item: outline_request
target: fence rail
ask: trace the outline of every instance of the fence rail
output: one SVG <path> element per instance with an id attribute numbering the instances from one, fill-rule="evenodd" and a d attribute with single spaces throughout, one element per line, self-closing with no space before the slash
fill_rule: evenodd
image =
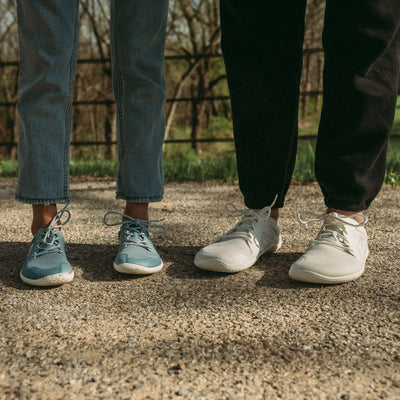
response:
<path id="1" fill-rule="evenodd" d="M 167 98 L 165 102 L 182 102 L 201 101 L 228 100 L 231 98 L 228 96 L 207 96 L 203 97 L 191 97 L 171 98 Z M 102 105 L 111 105 L 115 104 L 115 101 L 111 99 L 106 99 L 102 100 L 90 100 L 74 101 L 73 104 L 75 106 Z M 310 96 L 321 95 L 323 91 L 303 91 L 299 93 L 302 96 L 307 95 L 305 96 Z M 13 102 L 0 102 L 0 107 L 12 107 L 17 105 L 17 101 Z"/>
<path id="2" fill-rule="evenodd" d="M 222 53 L 210 53 L 208 54 L 199 54 L 193 55 L 189 54 L 175 55 L 165 55 L 165 60 L 195 60 L 207 58 L 222 58 Z M 111 58 L 106 57 L 101 59 L 97 58 L 78 59 L 76 64 L 102 64 L 106 62 L 109 63 L 111 62 Z M 13 66 L 19 66 L 19 60 L 12 60 L 10 61 L 0 61 L 0 68 L 4 67 Z M 304 55 L 311 54 L 322 53 L 324 49 L 320 48 L 310 48 L 302 50 Z"/>
<path id="3" fill-rule="evenodd" d="M 228 96 L 207 96 L 203 97 L 191 97 L 169 98 L 165 99 L 167 103 L 180 102 L 209 101 L 226 101 L 231 98 Z M 221 53 L 205 54 L 192 55 L 188 54 L 182 55 L 166 55 L 164 60 L 186 60 L 188 61 L 206 58 L 223 58 Z M 231 138 L 193 139 L 166 139 L 163 143 L 200 143 L 223 142 L 231 142 L 235 139 Z M 73 102 L 73 106 L 107 105 L 107 106 L 115 104 L 114 99 L 105 99 L 101 100 L 82 100 Z M 103 145 L 108 146 L 113 145 L 117 145 L 117 141 L 73 141 L 70 146 L 86 146 Z M 77 60 L 77 64 L 98 64 L 111 63 L 111 58 L 96 59 L 89 58 Z M 0 61 L 0 68 L 11 67 L 19 67 L 19 60 L 13 60 L 11 61 Z M 300 96 L 317 96 L 323 94 L 323 90 L 308 90 L 300 92 Z M 323 48 L 310 48 L 303 50 L 303 55 L 319 54 L 323 52 Z M 0 102 L 0 107 L 10 108 L 17 105 L 16 101 L 10 102 Z M 0 147 L 7 147 L 12 148 L 17 146 L 17 142 L 0 142 Z M 316 138 L 316 135 L 307 135 L 303 136 L 299 136 L 298 140 L 312 140 Z M 400 139 L 400 134 L 394 134 L 390 137 Z"/>
<path id="4" fill-rule="evenodd" d="M 233 142 L 235 138 L 231 137 L 232 138 L 221 138 L 199 139 L 195 140 L 191 139 L 167 139 L 163 142 L 167 144 L 169 143 L 173 144 L 186 143 L 192 143 L 196 142 L 201 143 L 206 143 L 229 142 Z M 115 141 L 72 141 L 70 146 L 99 146 L 97 145 L 113 146 L 119 144 Z M 298 141 L 308 141 L 317 139 L 317 135 L 303 135 L 298 137 Z M 19 144 L 16 142 L 0 142 L 0 147 L 15 147 Z M 400 134 L 392 134 L 390 139 L 400 139 Z"/>

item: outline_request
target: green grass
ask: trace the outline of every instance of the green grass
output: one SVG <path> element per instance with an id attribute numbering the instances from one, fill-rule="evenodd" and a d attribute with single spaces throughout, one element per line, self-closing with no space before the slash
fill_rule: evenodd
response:
<path id="1" fill-rule="evenodd" d="M 295 167 L 292 178 L 294 181 L 308 183 L 315 181 L 314 167 L 315 159 L 315 143 L 311 142 L 304 143 L 299 143 L 297 154 Z"/>
<path id="2" fill-rule="evenodd" d="M 6 161 L 0 161 L 0 177 L 13 177 L 17 176 L 17 163 L 16 161 L 8 160 Z"/>
<path id="3" fill-rule="evenodd" d="M 181 157 L 171 160 L 166 160 L 164 164 L 165 181 L 208 181 L 233 182 L 237 180 L 236 161 L 234 155 L 211 159 L 196 159 Z"/>
<path id="4" fill-rule="evenodd" d="M 397 100 L 397 105 L 395 114 L 394 123 L 392 131 L 393 134 L 400 134 L 400 95 Z"/>
<path id="5" fill-rule="evenodd" d="M 396 185 L 400 185 L 400 140 L 392 140 L 389 144 L 388 148 L 386 168 L 386 173 L 384 182 L 387 184 Z"/>
<path id="6" fill-rule="evenodd" d="M 94 160 L 90 161 L 70 161 L 70 175 L 75 176 L 84 176 L 107 177 L 115 177 L 117 170 L 117 162 L 113 161 L 103 160 Z"/>
<path id="7" fill-rule="evenodd" d="M 164 161 L 165 181 L 194 181 L 198 182 L 207 181 L 227 182 L 231 183 L 237 181 L 236 162 L 233 153 L 224 153 L 218 158 L 197 158 L 192 151 L 188 151 L 185 155 L 181 154 L 172 158 L 166 157 Z M 293 180 L 299 182 L 315 182 L 314 167 L 314 162 L 315 158 L 314 149 L 314 142 L 299 143 L 299 147 L 293 176 Z M 104 160 L 98 160 L 96 161 L 71 161 L 70 168 L 71 176 L 115 177 L 117 172 L 117 162 Z M 400 140 L 392 140 L 389 145 L 387 156 L 387 165 L 384 183 L 392 185 L 400 185 Z M 0 177 L 13 177 L 17 176 L 17 161 L 4 161 L 0 163 Z"/>

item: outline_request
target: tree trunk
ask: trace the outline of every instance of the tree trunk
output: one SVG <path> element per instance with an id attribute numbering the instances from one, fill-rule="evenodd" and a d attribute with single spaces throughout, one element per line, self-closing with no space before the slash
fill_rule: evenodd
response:
<path id="1" fill-rule="evenodd" d="M 206 103 L 204 99 L 206 93 L 209 86 L 209 59 L 203 59 L 201 63 L 197 69 L 198 80 L 197 99 L 193 101 L 193 105 L 192 110 L 193 110 L 192 127 L 191 140 L 192 138 L 192 148 L 195 150 L 196 154 L 201 154 L 202 150 L 201 147 L 201 143 L 197 141 L 201 139 L 201 135 L 204 122 Z"/>
<path id="2" fill-rule="evenodd" d="M 306 58 L 304 79 L 302 87 L 303 87 L 303 92 L 307 91 L 310 85 L 309 86 L 310 66 L 310 54 L 307 54 Z M 307 94 L 303 93 L 302 97 L 301 108 L 301 119 L 304 120 L 307 114 L 307 101 L 308 97 Z"/>
<path id="3" fill-rule="evenodd" d="M 317 63 L 317 90 L 318 92 L 321 90 L 322 78 L 322 72 L 323 64 L 320 56 L 318 56 Z M 321 98 L 320 94 L 317 94 L 316 97 L 314 110 L 316 113 L 319 109 L 320 105 L 320 98 Z"/>
<path id="4" fill-rule="evenodd" d="M 9 132 L 9 139 L 10 143 L 15 143 L 16 141 L 17 134 L 16 125 L 16 111 L 14 106 L 8 108 L 6 115 L 6 131 Z M 8 149 L 8 151 L 10 159 L 16 160 L 17 158 L 17 146 L 11 145 L 10 145 Z"/>
<path id="5" fill-rule="evenodd" d="M 105 141 L 107 142 L 104 155 L 106 160 L 112 160 L 113 158 L 113 146 L 111 143 L 113 139 L 112 125 L 113 117 L 113 107 L 110 105 L 106 105 L 106 112 L 104 124 L 105 136 Z"/>
<path id="6" fill-rule="evenodd" d="M 201 136 L 206 106 L 205 101 L 196 101 L 194 105 L 192 124 L 192 132 L 191 136 L 192 140 L 192 147 L 197 155 L 200 155 L 202 152 L 201 143 L 197 140 L 201 139 Z"/>

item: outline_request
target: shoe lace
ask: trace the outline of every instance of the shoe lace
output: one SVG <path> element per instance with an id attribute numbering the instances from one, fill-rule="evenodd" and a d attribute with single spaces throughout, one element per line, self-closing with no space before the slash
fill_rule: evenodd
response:
<path id="1" fill-rule="evenodd" d="M 34 251 L 33 258 L 36 258 L 46 254 L 52 253 L 56 253 L 63 254 L 64 252 L 62 248 L 60 243 L 61 239 L 61 235 L 60 228 L 68 223 L 72 214 L 67 210 L 68 202 L 63 208 L 55 214 L 50 223 L 48 227 L 43 231 L 39 242 L 37 242 L 36 250 Z M 63 222 L 61 222 L 62 218 L 65 214 L 67 215 L 67 219 Z"/>
<path id="2" fill-rule="evenodd" d="M 104 215 L 103 220 L 104 224 L 108 226 L 122 225 L 121 234 L 124 238 L 123 243 L 123 247 L 125 247 L 133 244 L 144 248 L 147 250 L 152 250 L 149 244 L 149 240 L 146 233 L 150 232 L 154 234 L 163 234 L 166 230 L 164 226 L 158 224 L 166 219 L 152 220 L 146 220 L 136 219 L 122 213 L 115 211 L 109 211 Z M 107 221 L 114 216 L 122 217 L 124 219 L 112 222 Z"/>
<path id="3" fill-rule="evenodd" d="M 346 233 L 346 225 L 351 227 L 358 228 L 365 226 L 368 222 L 368 218 L 362 214 L 356 213 L 349 215 L 341 215 L 339 216 L 335 213 L 318 214 L 307 211 L 301 211 L 297 213 L 297 218 L 300 223 L 308 227 L 308 224 L 320 221 L 324 221 L 323 225 L 315 240 L 310 243 L 310 247 L 319 244 L 324 243 L 348 253 L 354 256 L 354 253 L 349 243 Z M 354 224 L 347 221 L 355 216 L 359 216 L 363 218 L 362 223 Z M 307 220 L 302 219 L 303 214 L 313 217 Z"/>
<path id="4" fill-rule="evenodd" d="M 227 203 L 225 207 L 226 210 L 231 217 L 241 217 L 241 219 L 232 229 L 228 231 L 223 235 L 217 238 L 215 242 L 219 242 L 227 239 L 236 238 L 243 238 L 248 245 L 253 238 L 253 235 L 249 232 L 253 231 L 257 222 L 265 222 L 269 219 L 271 212 L 272 208 L 277 200 L 277 194 L 272 203 L 269 205 L 258 211 L 250 209 L 240 209 L 236 207 L 233 203 Z"/>

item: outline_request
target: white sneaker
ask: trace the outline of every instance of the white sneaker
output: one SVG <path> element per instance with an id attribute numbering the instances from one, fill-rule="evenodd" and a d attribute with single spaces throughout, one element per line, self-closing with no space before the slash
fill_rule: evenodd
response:
<path id="1" fill-rule="evenodd" d="M 323 220 L 324 224 L 316 239 L 312 242 L 307 250 L 291 267 L 289 271 L 290 278 L 300 281 L 313 283 L 332 284 L 342 283 L 351 281 L 361 276 L 364 271 L 366 259 L 369 253 L 368 246 L 368 238 L 364 226 L 367 222 L 367 218 L 363 216 L 364 220 L 361 224 L 352 218 L 355 214 L 349 216 L 333 213 L 318 215 L 308 212 L 299 212 L 298 217 L 299 221 L 305 224 L 316 221 Z M 313 215 L 315 218 L 309 221 L 303 221 L 300 216 L 303 214 Z"/>
<path id="2" fill-rule="evenodd" d="M 243 210 L 239 210 L 231 203 L 225 208 L 233 215 L 242 217 L 235 227 L 219 238 L 213 243 L 200 250 L 195 256 L 194 263 L 200 269 L 219 272 L 234 273 L 245 270 L 254 264 L 263 253 L 276 251 L 280 248 L 282 243 L 279 225 L 276 220 L 270 217 L 272 205 L 264 208 L 259 211 L 249 209 Z"/>

